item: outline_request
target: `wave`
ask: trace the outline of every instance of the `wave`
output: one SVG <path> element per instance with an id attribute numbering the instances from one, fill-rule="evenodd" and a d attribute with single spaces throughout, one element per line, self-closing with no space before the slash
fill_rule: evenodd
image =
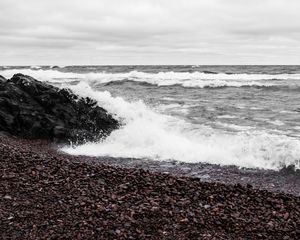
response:
<path id="1" fill-rule="evenodd" d="M 266 88 L 274 90 L 280 89 L 275 85 L 271 83 L 267 83 L 253 82 L 255 81 L 249 82 L 230 81 L 214 80 L 193 80 L 182 82 L 176 82 L 172 83 L 165 81 L 159 82 L 149 81 L 144 81 L 141 79 L 130 80 L 128 79 L 122 79 L 124 80 L 112 81 L 105 83 L 105 86 L 116 85 L 122 85 L 128 83 L 136 83 L 142 86 L 152 86 L 154 85 L 160 87 L 176 86 L 188 88 L 202 88 L 211 89 L 232 87 L 239 88 L 245 87 Z M 95 83 L 98 84 L 100 83 Z"/>
<path id="2" fill-rule="evenodd" d="M 51 64 L 50 69 L 61 69 L 66 67 L 66 65 L 52 65 Z"/>
<path id="3" fill-rule="evenodd" d="M 60 71 L 57 69 L 9 69 L 0 71 L 0 74 L 9 79 L 14 74 L 19 72 L 33 77 L 40 80 L 51 82 L 68 82 L 76 80 L 82 80 L 88 82 L 93 82 L 98 84 L 113 83 L 115 82 L 130 81 L 146 83 L 159 86 L 166 86 L 179 85 L 184 87 L 201 88 L 211 88 L 234 87 L 266 87 L 281 86 L 289 83 L 285 80 L 300 80 L 300 74 L 235 74 L 219 73 L 197 72 L 168 72 L 150 73 L 134 71 L 123 73 L 114 73 L 98 72 L 80 73 Z M 298 86 L 300 84 L 294 82 L 291 84 L 295 84 Z"/>
<path id="4" fill-rule="evenodd" d="M 243 167 L 270 169 L 278 170 L 285 166 L 294 165 L 299 169 L 300 143 L 299 139 L 294 138 L 282 135 L 276 135 L 264 131 L 250 130 L 246 130 L 233 133 L 229 133 L 221 130 L 217 130 L 200 124 L 196 125 L 172 116 L 162 114 L 150 108 L 141 101 L 133 102 L 129 102 L 120 97 L 112 97 L 110 93 L 106 91 L 102 92 L 93 90 L 86 82 L 81 82 L 77 85 L 69 86 L 66 84 L 72 91 L 81 96 L 96 99 L 100 106 L 106 109 L 122 122 L 123 126 L 119 129 L 114 131 L 104 141 L 89 143 L 74 147 L 66 147 L 61 150 L 70 154 L 79 155 L 102 156 L 133 158 L 142 158 L 160 160 L 175 160 L 193 163 L 199 162 L 224 165 L 235 165 Z"/>
<path id="5" fill-rule="evenodd" d="M 29 67 L 32 69 L 41 69 L 43 67 L 40 66 L 34 65 Z"/>

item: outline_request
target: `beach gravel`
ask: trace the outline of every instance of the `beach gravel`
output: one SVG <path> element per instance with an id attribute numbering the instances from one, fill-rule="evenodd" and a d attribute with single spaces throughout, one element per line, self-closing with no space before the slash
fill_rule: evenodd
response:
<path id="1" fill-rule="evenodd" d="M 51 145 L 45 142 L 23 140 L 0 136 L 0 219 L 1 239 L 300 239 L 300 197 L 256 189 L 251 186 L 233 185 L 227 185 L 219 183 L 206 183 L 194 178 L 182 177 L 160 173 L 155 173 L 139 169 L 131 169 L 91 163 L 82 157 L 67 156 L 51 149 Z"/>

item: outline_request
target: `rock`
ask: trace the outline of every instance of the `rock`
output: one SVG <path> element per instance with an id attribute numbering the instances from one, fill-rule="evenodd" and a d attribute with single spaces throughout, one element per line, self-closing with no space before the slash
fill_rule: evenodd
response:
<path id="1" fill-rule="evenodd" d="M 296 166 L 292 164 L 293 165 L 284 166 L 280 171 L 282 172 L 290 175 L 291 174 L 299 174 L 300 172 L 300 170 L 295 168 L 297 167 Z"/>
<path id="2" fill-rule="evenodd" d="M 15 74 L 11 79 L 7 80 L 0 75 L 0 131 L 25 138 L 34 139 L 45 139 L 60 142 L 66 142 L 70 141 L 78 143 L 89 141 L 97 140 L 106 136 L 113 130 L 119 127 L 118 122 L 105 110 L 97 105 L 96 101 L 89 98 L 80 98 L 67 89 L 60 89 L 34 79 L 34 78 L 20 74 Z"/>
<path id="3" fill-rule="evenodd" d="M 6 81 L 6 77 L 5 79 L 4 77 L 0 75 L 0 82 L 5 82 Z"/>
<path id="4" fill-rule="evenodd" d="M 7 195 L 6 194 L 3 198 L 7 200 L 11 200 L 13 198 L 11 196 Z"/>
<path id="5" fill-rule="evenodd" d="M 59 139 L 61 138 L 65 138 L 66 136 L 65 137 L 66 129 L 62 126 L 55 126 L 53 131 L 53 135 L 57 138 Z"/>

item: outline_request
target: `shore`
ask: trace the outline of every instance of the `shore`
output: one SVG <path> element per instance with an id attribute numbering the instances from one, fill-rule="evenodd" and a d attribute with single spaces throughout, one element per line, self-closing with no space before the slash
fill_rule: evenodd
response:
<path id="1" fill-rule="evenodd" d="M 274 192 L 282 192 L 294 195 L 300 197 L 300 171 L 296 170 L 292 167 L 283 169 L 279 171 L 271 170 L 258 169 L 240 168 L 236 166 L 224 166 L 202 163 L 189 163 L 173 161 L 158 161 L 146 159 L 117 158 L 107 157 L 93 157 L 79 156 L 85 159 L 85 161 L 93 162 L 95 164 L 106 164 L 118 167 L 127 168 L 137 168 L 154 172 L 169 174 L 177 176 L 182 176 L 196 178 L 204 182 L 209 182 L 213 183 L 217 182 L 229 185 L 239 184 L 246 186 L 249 184 L 258 189 L 262 189 Z"/>
<path id="2" fill-rule="evenodd" d="M 1 162 L 0 195 L 0 226 L 2 239 L 171 239 L 299 239 L 300 214 L 299 175 L 295 173 L 239 169 L 232 167 L 221 167 L 210 165 L 202 165 L 150 162 L 146 160 L 120 159 L 102 158 L 101 162 L 96 158 L 70 156 L 57 151 L 53 145 L 43 141 L 29 141 L 0 135 L 0 158 Z"/>

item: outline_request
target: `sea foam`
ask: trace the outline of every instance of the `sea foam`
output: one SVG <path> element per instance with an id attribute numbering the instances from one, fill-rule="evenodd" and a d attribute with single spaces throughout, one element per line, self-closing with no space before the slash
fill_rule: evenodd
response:
<path id="1" fill-rule="evenodd" d="M 52 69 L 10 69 L 1 71 L 0 74 L 7 78 L 11 77 L 14 73 L 22 73 L 33 77 L 40 80 L 55 82 L 61 82 L 61 80 L 68 81 L 80 80 L 90 82 L 97 82 L 97 84 L 113 82 L 127 81 L 142 82 L 159 86 L 164 86 L 179 85 L 185 87 L 190 87 L 203 88 L 208 87 L 212 88 L 227 87 L 240 87 L 251 86 L 262 87 L 281 86 L 282 84 L 281 80 L 300 80 L 300 74 L 279 74 L 275 75 L 269 74 L 233 74 L 219 73 L 215 74 L 199 72 L 168 72 L 150 73 L 134 71 L 123 73 L 90 72 L 86 73 L 64 72 Z"/>
<path id="2" fill-rule="evenodd" d="M 95 91 L 85 82 L 80 82 L 78 85 L 72 86 L 65 85 L 79 95 L 85 97 L 90 97 L 98 101 L 99 105 L 105 108 L 123 123 L 120 129 L 113 131 L 112 134 L 102 141 L 90 143 L 74 147 L 66 147 L 61 149 L 67 153 L 77 155 L 106 156 L 132 158 L 142 158 L 158 160 L 175 160 L 192 163 L 200 162 L 224 165 L 236 165 L 240 167 L 271 169 L 279 170 L 284 166 L 294 165 L 299 169 L 300 143 L 299 139 L 282 135 L 274 135 L 266 131 L 246 130 L 235 133 L 230 133 L 205 126 L 200 124 L 196 125 L 175 117 L 162 114 L 150 108 L 141 101 L 133 102 L 129 102 L 119 97 L 112 97 L 110 93 L 106 91 Z"/>

